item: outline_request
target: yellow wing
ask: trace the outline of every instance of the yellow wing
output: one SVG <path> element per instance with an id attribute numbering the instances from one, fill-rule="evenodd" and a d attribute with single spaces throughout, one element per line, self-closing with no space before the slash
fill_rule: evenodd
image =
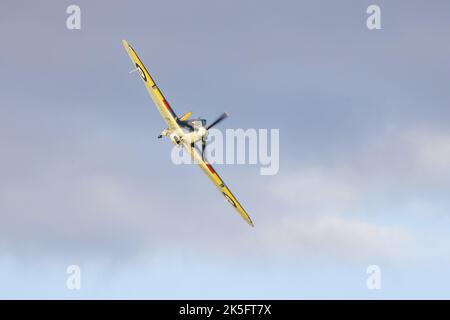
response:
<path id="1" fill-rule="evenodd" d="M 200 154 L 196 148 L 191 148 L 190 144 L 184 143 L 183 145 L 185 149 L 189 152 L 192 158 L 199 166 L 202 170 L 209 178 L 223 195 L 225 198 L 237 211 L 248 224 L 253 227 L 254 225 L 251 219 L 232 193 L 211 165 L 203 160 Z"/>
<path id="2" fill-rule="evenodd" d="M 133 62 L 134 66 L 139 73 L 148 91 L 158 110 L 170 129 L 175 129 L 179 127 L 177 123 L 177 117 L 160 90 L 139 58 L 134 50 L 125 39 L 122 42 L 125 49 Z"/>

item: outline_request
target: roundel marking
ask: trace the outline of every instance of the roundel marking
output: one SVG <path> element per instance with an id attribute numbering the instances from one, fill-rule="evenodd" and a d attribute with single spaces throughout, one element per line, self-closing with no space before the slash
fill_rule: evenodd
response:
<path id="1" fill-rule="evenodd" d="M 228 196 L 224 191 L 223 194 L 228 202 L 232 205 L 232 206 L 237 207 L 235 203 L 231 198 L 232 197 Z"/>
<path id="2" fill-rule="evenodd" d="M 141 67 L 137 62 L 136 65 L 136 66 L 139 73 L 142 79 L 146 82 L 147 82 L 147 79 L 145 74 Z"/>

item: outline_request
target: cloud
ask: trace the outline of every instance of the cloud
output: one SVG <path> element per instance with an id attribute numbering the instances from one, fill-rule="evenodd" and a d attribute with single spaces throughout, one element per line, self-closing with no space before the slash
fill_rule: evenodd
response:
<path id="1" fill-rule="evenodd" d="M 278 212 L 275 218 L 268 221 L 262 226 L 264 236 L 262 242 L 267 246 L 273 249 L 278 248 L 283 252 L 299 256 L 317 254 L 360 261 L 375 257 L 379 259 L 389 259 L 406 258 L 410 252 L 407 252 L 415 242 L 415 233 L 407 227 L 386 225 L 382 223 L 364 221 L 368 218 L 364 206 L 364 199 L 368 197 L 367 189 L 361 188 L 361 181 L 357 178 L 357 174 L 346 169 L 335 168 L 335 169 L 315 167 L 298 169 L 287 177 L 282 177 L 273 185 L 269 187 L 282 204 L 283 209 Z"/>
<path id="2" fill-rule="evenodd" d="M 302 254 L 313 252 L 357 259 L 373 258 L 397 260 L 416 258 L 420 259 L 443 251 L 427 240 L 429 231 L 409 221 L 427 221 L 432 224 L 448 218 L 449 201 L 444 193 L 440 193 L 443 187 L 450 186 L 450 171 L 448 170 L 450 161 L 450 134 L 434 129 L 419 127 L 407 127 L 395 128 L 389 127 L 376 136 L 368 139 L 364 147 L 357 148 L 333 161 L 313 166 L 301 162 L 287 170 L 289 174 L 279 176 L 274 184 L 268 185 L 266 193 L 274 194 L 282 209 L 277 214 L 277 219 L 268 220 L 262 227 L 269 240 L 263 241 L 267 246 L 289 252 Z"/>
<path id="3" fill-rule="evenodd" d="M 407 259 L 411 246 L 415 240 L 413 232 L 404 228 L 379 225 L 363 221 L 359 219 L 346 217 L 338 214 L 323 214 L 319 216 L 311 216 L 299 215 L 299 212 L 290 212 L 277 223 L 263 226 L 264 240 L 265 245 L 271 249 L 294 257 L 311 257 L 326 256 L 349 261 L 390 261 Z"/>
<path id="4" fill-rule="evenodd" d="M 71 140 L 71 149 L 84 151 L 80 157 L 62 147 L 66 137 L 54 138 L 55 149 L 48 149 L 22 172 L 16 170 L 7 176 L 8 183 L 0 186 L 0 206 L 3 222 L 0 226 L 0 238 L 3 249 L 14 254 L 67 254 L 82 253 L 94 256 L 119 257 L 144 254 L 150 256 L 160 252 L 189 252 L 220 258 L 261 260 L 268 256 L 280 256 L 294 259 L 325 256 L 359 261 L 373 258 L 395 260 L 410 258 L 415 248 L 426 248 L 417 229 L 402 221 L 402 217 L 419 216 L 426 219 L 432 218 L 438 209 L 435 198 L 427 199 L 426 190 L 438 183 L 446 183 L 449 137 L 446 133 L 415 128 L 397 130 L 389 129 L 372 139 L 362 148 L 358 148 L 332 163 L 311 165 L 305 163 L 282 169 L 279 174 L 262 184 L 252 183 L 255 194 L 265 194 L 265 198 L 245 199 L 254 205 L 253 210 L 256 228 L 248 229 L 228 206 L 223 204 L 210 183 L 195 167 L 170 165 L 159 175 L 152 177 L 154 170 L 147 166 L 130 169 L 129 157 L 122 157 L 114 150 L 122 150 L 124 154 L 132 154 L 140 143 L 130 143 L 130 139 L 117 139 L 117 135 L 109 132 L 92 130 L 90 135 L 80 136 Z M 18 140 L 13 143 L 17 150 L 1 160 L 10 165 L 18 158 L 26 158 L 29 140 Z M 163 176 L 175 171 L 185 176 L 190 186 L 166 183 Z M 443 209 L 448 207 L 448 203 L 441 199 Z M 241 179 L 244 188 L 250 179 Z M 423 252 L 417 249 L 413 255 L 420 256 Z M 416 196 L 417 192 L 423 193 L 422 198 Z M 217 227 L 226 224 L 226 229 Z"/>
<path id="5" fill-rule="evenodd" d="M 364 7 L 334 5 L 325 16 L 322 6 L 311 3 L 304 7 L 278 6 L 274 15 L 272 5 L 248 6 L 237 11 L 231 4 L 208 7 L 209 14 L 200 14 L 194 9 L 205 5 L 200 0 L 195 6 L 183 4 L 193 15 L 159 9 L 183 19 L 180 25 L 163 16 L 155 16 L 154 27 L 142 34 L 140 24 L 147 19 L 147 10 L 135 11 L 133 6 L 115 3 L 107 18 L 119 22 L 113 26 L 105 22 L 104 6 L 85 3 L 81 10 L 95 19 L 87 20 L 81 33 L 70 33 L 64 27 L 65 7 L 40 8 L 38 13 L 14 22 L 16 33 L 6 32 L 10 51 L 6 51 L 4 85 L 8 88 L 0 112 L 2 182 L 0 186 L 0 239 L 2 248 L 15 254 L 71 254 L 75 252 L 112 256 L 173 250 L 232 257 L 284 255 L 296 257 L 327 255 L 358 259 L 374 256 L 389 258 L 401 256 L 418 242 L 417 229 L 405 224 L 409 214 L 433 222 L 434 213 L 448 214 L 449 203 L 443 191 L 449 187 L 450 134 L 433 126 L 443 119 L 448 105 L 447 90 L 435 90 L 438 83 L 447 84 L 447 73 L 439 72 L 439 82 L 430 63 L 444 70 L 446 46 L 431 36 L 438 28 L 425 28 L 420 37 L 430 45 L 411 51 L 417 42 L 417 29 L 391 26 L 392 33 L 367 34 L 364 21 Z M 197 168 L 176 168 L 169 163 L 169 151 L 147 142 L 151 133 L 157 135 L 163 125 L 156 112 L 147 112 L 151 102 L 138 80 L 128 77 L 129 62 L 120 44 L 122 31 L 134 43 L 160 80 L 170 79 L 170 86 L 160 81 L 171 102 L 199 103 L 198 110 L 214 113 L 213 108 L 236 108 L 235 126 L 259 125 L 280 127 L 282 146 L 294 147 L 282 154 L 280 175 L 256 183 L 251 179 L 239 179 L 241 190 L 255 190 L 253 199 L 242 194 L 245 203 L 252 203 L 256 228 L 250 231 L 228 206 L 220 203 L 220 197 Z M 53 30 L 46 46 L 39 46 L 36 41 L 45 30 Z M 24 95 L 23 74 L 32 74 L 34 82 Z M 229 29 L 222 26 L 231 16 L 235 22 Z M 426 115 L 429 127 L 416 125 Z M 303 161 L 301 151 L 311 155 L 312 161 Z M 268 91 L 267 75 L 272 82 Z M 424 109 L 424 102 L 434 101 Z M 15 17 L 23 14 L 16 8 Z"/>
<path id="6" fill-rule="evenodd" d="M 395 180 L 397 183 L 408 182 L 424 183 L 441 181 L 442 182 L 449 182 L 450 173 L 448 169 L 450 161 L 450 132 L 428 127 L 419 127 L 403 126 L 399 127 L 389 126 L 384 130 L 370 140 L 368 142 L 358 155 L 357 164 L 362 169 L 366 170 L 366 175 L 379 175 L 383 179 Z"/>

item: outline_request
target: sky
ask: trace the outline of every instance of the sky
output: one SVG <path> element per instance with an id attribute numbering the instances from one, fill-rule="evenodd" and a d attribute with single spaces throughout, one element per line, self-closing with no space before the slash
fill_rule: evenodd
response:
<path id="1" fill-rule="evenodd" d="M 449 1 L 338 1 L 174 1 L 1 1 L 0 5 L 0 204 L 0 299 L 376 299 L 450 299 L 450 203 L 448 192 L 450 185 L 450 90 L 450 43 L 448 39 L 450 7 Z M 277 175 L 261 175 L 259 164 L 214 166 L 252 217 L 256 228 L 249 227 L 222 198 L 197 166 L 172 164 L 170 143 L 156 138 L 165 125 L 142 84 L 122 46 L 121 39 L 127 39 L 140 56 L 178 116 L 188 112 L 212 120 L 226 110 L 231 115 L 217 129 L 279 129 L 280 141 L 280 167 Z M 381 8 L 381 30 L 368 30 L 366 7 L 375 3 Z M 81 8 L 81 30 L 68 30 L 66 8 L 73 3 Z M 81 290 L 69 290 L 66 285 L 69 265 L 80 266 Z M 367 268 L 373 264 L 381 269 L 379 290 L 369 290 Z"/>

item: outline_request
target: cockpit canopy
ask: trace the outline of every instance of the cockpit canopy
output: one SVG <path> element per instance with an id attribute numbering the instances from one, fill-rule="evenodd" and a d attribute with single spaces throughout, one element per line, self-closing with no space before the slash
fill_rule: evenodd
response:
<path id="1" fill-rule="evenodd" d="M 193 119 L 182 121 L 182 126 L 189 128 L 191 130 L 195 130 L 201 127 L 205 127 L 206 125 L 206 120 L 204 119 L 196 118 L 198 119 Z"/>

